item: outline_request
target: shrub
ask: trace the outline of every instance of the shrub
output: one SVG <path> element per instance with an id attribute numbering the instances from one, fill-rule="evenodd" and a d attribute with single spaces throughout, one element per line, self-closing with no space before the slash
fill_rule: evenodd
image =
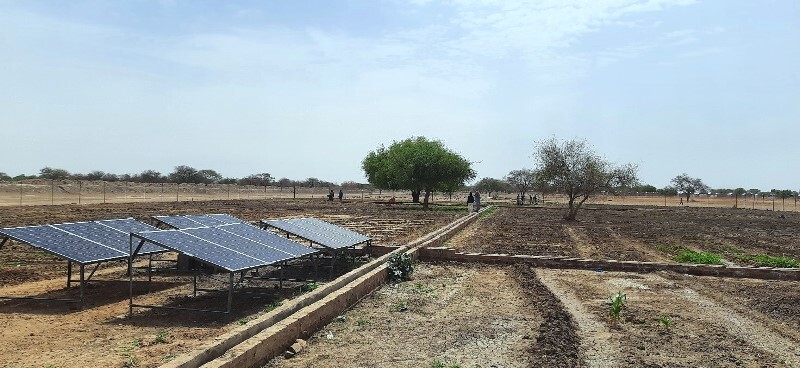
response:
<path id="1" fill-rule="evenodd" d="M 790 258 L 786 257 L 773 257 L 766 255 L 758 255 L 756 256 L 749 257 L 756 265 L 761 266 L 769 267 L 788 268 L 800 268 L 800 263 L 795 259 Z"/>
<path id="2" fill-rule="evenodd" d="M 405 281 L 409 280 L 414 269 L 413 266 L 413 261 L 410 255 L 406 253 L 398 253 L 389 257 L 387 261 L 387 266 L 389 273 L 389 277 L 391 281 L 396 282 Z"/>
<path id="3" fill-rule="evenodd" d="M 702 264 L 713 264 L 715 265 L 722 264 L 722 258 L 718 255 L 714 253 L 706 252 L 698 252 L 690 250 L 684 250 L 676 257 L 676 261 L 683 263 Z"/>

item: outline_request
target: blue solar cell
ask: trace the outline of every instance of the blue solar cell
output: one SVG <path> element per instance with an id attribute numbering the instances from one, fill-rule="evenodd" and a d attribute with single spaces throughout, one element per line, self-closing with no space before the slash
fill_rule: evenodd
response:
<path id="1" fill-rule="evenodd" d="M 206 215 L 184 215 L 184 217 L 199 223 L 203 226 L 217 226 L 226 224 L 226 222 L 220 220 L 210 216 Z"/>
<path id="2" fill-rule="evenodd" d="M 328 233 L 333 234 L 340 238 L 357 243 L 369 241 L 371 238 L 337 225 L 314 218 L 295 218 L 293 219 L 286 219 L 284 221 L 298 225 L 307 228 L 323 230 Z"/>
<path id="3" fill-rule="evenodd" d="M 300 257 L 315 253 L 316 250 L 299 244 L 286 238 L 250 225 L 244 224 L 233 224 L 219 227 L 221 229 L 231 233 L 254 241 L 266 246 L 283 251 L 296 257 Z"/>
<path id="4" fill-rule="evenodd" d="M 177 215 L 175 216 L 153 216 L 153 218 L 172 227 L 176 229 L 181 229 L 201 227 L 206 226 L 198 222 L 188 218 L 184 216 Z"/>
<path id="5" fill-rule="evenodd" d="M 346 242 L 340 239 L 335 239 L 318 230 L 313 230 L 281 220 L 268 220 L 261 223 L 274 227 L 321 245 L 328 248 L 337 249 L 348 247 L 359 243 Z"/>
<path id="6" fill-rule="evenodd" d="M 225 223 L 226 224 L 246 224 L 247 222 L 240 219 L 236 217 L 226 214 L 208 214 L 207 216 L 214 218 Z"/>
<path id="7" fill-rule="evenodd" d="M 226 231 L 219 228 L 210 227 L 204 228 L 186 229 L 182 231 L 229 249 L 245 254 L 249 256 L 263 261 L 265 265 L 272 264 L 291 259 L 296 257 L 294 255 L 271 248 L 259 243 Z"/>
<path id="8" fill-rule="evenodd" d="M 124 250 L 127 254 L 131 251 L 128 243 L 130 238 L 130 233 L 145 231 L 150 231 L 159 230 L 155 227 L 138 221 L 132 218 L 125 219 L 119 219 L 95 221 L 98 223 L 124 233 L 125 237 L 125 243 Z M 167 251 L 165 249 L 149 243 L 145 243 L 139 251 L 138 255 L 145 255 L 158 253 Z M 138 244 L 134 244 L 135 248 Z"/>
<path id="9" fill-rule="evenodd" d="M 143 232 L 134 234 L 135 237 L 142 238 L 155 243 L 159 245 L 224 269 L 231 272 L 241 271 L 258 267 L 265 266 L 265 262 L 261 260 L 222 246 L 211 241 L 202 239 L 194 235 L 178 230 L 163 230 L 161 231 Z"/>
<path id="10" fill-rule="evenodd" d="M 128 252 L 123 252 L 73 234 L 64 231 L 49 225 L 36 226 L 0 229 L 0 233 L 19 241 L 23 242 L 78 263 L 85 264 L 124 258 L 128 257 Z"/>

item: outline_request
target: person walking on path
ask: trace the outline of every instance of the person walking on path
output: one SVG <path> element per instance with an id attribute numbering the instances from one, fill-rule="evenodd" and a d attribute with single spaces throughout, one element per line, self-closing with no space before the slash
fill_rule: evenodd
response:
<path id="1" fill-rule="evenodd" d="M 469 212 L 470 214 L 473 210 L 475 199 L 472 192 L 470 192 L 467 198 L 468 213 Z"/>
<path id="2" fill-rule="evenodd" d="M 341 202 L 343 200 L 344 194 L 342 190 L 340 189 L 339 193 L 338 194 L 338 198 L 340 201 Z"/>
<path id="3" fill-rule="evenodd" d="M 480 209 L 481 204 L 480 203 L 480 193 L 476 191 L 474 197 L 474 202 L 475 212 L 478 212 Z"/>

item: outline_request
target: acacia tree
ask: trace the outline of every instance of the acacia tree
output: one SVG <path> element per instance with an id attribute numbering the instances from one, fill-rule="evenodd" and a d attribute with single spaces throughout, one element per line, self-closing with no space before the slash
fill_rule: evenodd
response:
<path id="1" fill-rule="evenodd" d="M 534 170 L 526 169 L 521 169 L 509 172 L 504 179 L 507 183 L 513 187 L 515 187 L 524 200 L 526 192 L 532 188 L 537 182 L 537 174 Z"/>
<path id="2" fill-rule="evenodd" d="M 444 191 L 451 188 L 463 186 L 465 182 L 474 178 L 476 174 L 471 167 L 471 163 L 456 153 L 447 149 L 441 141 L 428 139 L 424 137 L 413 137 L 399 142 L 395 141 L 388 149 L 383 146 L 374 151 L 370 152 L 362 162 L 362 166 L 369 183 L 380 189 L 410 190 L 414 193 L 424 192 L 423 208 L 427 210 L 430 194 L 434 191 Z"/>
<path id="3" fill-rule="evenodd" d="M 601 191 L 611 191 L 621 188 L 629 188 L 637 183 L 637 168 L 634 164 L 615 165 L 596 154 L 585 140 L 573 140 L 561 141 L 554 137 L 547 140 L 537 142 L 534 156 L 538 165 L 537 175 L 541 181 L 564 193 L 568 198 L 569 211 L 563 219 L 574 221 L 577 213 L 583 203 L 593 195 Z"/>
<path id="4" fill-rule="evenodd" d="M 689 202 L 690 196 L 696 192 L 708 191 L 709 187 L 700 180 L 702 179 L 689 177 L 686 173 L 677 176 L 671 180 L 671 182 L 679 192 L 684 194 L 686 197 L 687 205 Z"/>
<path id="5" fill-rule="evenodd" d="M 54 179 L 52 180 L 65 179 L 70 177 L 70 173 L 66 169 L 62 169 L 47 167 L 45 167 L 40 170 L 40 177 L 46 179 Z"/>
<path id="6" fill-rule="evenodd" d="M 491 193 L 506 190 L 507 184 L 502 181 L 498 179 L 490 178 L 487 177 L 482 179 L 475 184 L 474 189 L 481 192 L 486 192 L 490 198 L 491 197 Z"/>

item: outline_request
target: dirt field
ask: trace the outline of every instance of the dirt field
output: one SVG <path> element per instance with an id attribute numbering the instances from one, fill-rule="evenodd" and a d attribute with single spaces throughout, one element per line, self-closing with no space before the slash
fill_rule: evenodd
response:
<path id="1" fill-rule="evenodd" d="M 284 289 L 272 289 L 257 298 L 235 295 L 233 315 L 168 312 L 157 310 L 137 309 L 133 318 L 126 317 L 128 306 L 128 282 L 106 283 L 92 282 L 86 290 L 86 304 L 83 310 L 72 310 L 66 303 L 7 300 L 0 303 L 0 367 L 77 367 L 90 365 L 98 367 L 118 367 L 127 366 L 154 367 L 202 344 L 206 340 L 239 326 L 284 300 L 300 293 L 299 284 L 287 284 Z M 2 210 L 1 227 L 114 218 L 131 216 L 141 220 L 160 214 L 227 213 L 252 221 L 269 218 L 304 215 L 313 215 L 370 235 L 380 244 L 402 243 L 449 223 L 464 213 L 444 210 L 423 212 L 412 206 L 383 206 L 365 202 L 326 203 L 319 200 L 290 201 L 286 200 L 259 201 L 252 200 L 200 202 L 7 207 Z M 66 262 L 38 251 L 27 245 L 11 243 L 0 249 L 0 295 L 12 296 L 76 297 L 77 288 L 65 289 Z M 191 299 L 191 278 L 157 277 L 151 287 L 153 292 L 140 298 L 136 302 L 173 306 L 224 309 L 227 293 L 203 294 Z M 101 267 L 94 279 L 126 281 L 123 266 L 114 264 Z M 202 286 L 219 288 L 220 284 L 206 279 Z M 315 278 L 324 283 L 329 272 L 323 272 Z M 145 292 L 146 286 L 137 284 L 137 292 Z M 336 273 L 346 272 L 346 267 L 339 265 Z"/>
<path id="2" fill-rule="evenodd" d="M 267 367 L 426 367 L 441 363 L 469 367 L 800 367 L 800 284 L 794 282 L 724 279 L 664 273 L 645 274 L 535 269 L 521 265 L 504 267 L 448 263 L 418 264 L 413 281 L 385 286 L 312 337 L 308 348 L 292 359 L 277 358 Z M 478 220 L 446 245 L 463 250 L 499 253 L 564 255 L 637 260 L 671 260 L 676 247 L 723 252 L 731 262 L 741 262 L 736 253 L 798 256 L 800 214 L 736 209 L 600 206 L 580 213 L 578 222 L 561 222 L 559 209 L 508 206 Z M 295 284 L 258 298 L 236 298 L 235 315 L 229 317 L 144 310 L 127 319 L 127 285 L 96 284 L 88 290 L 86 309 L 72 312 L 61 303 L 0 302 L 1 367 L 79 366 L 155 366 L 201 344 L 203 340 L 231 330 L 279 302 L 300 292 Z M 154 214 L 225 212 L 250 220 L 296 215 L 315 215 L 373 235 L 383 244 L 400 243 L 445 224 L 463 213 L 445 210 L 422 212 L 411 206 L 390 207 L 368 203 L 330 203 L 307 201 L 231 201 L 114 205 L 17 207 L 4 209 L 1 226 L 10 226 L 131 216 L 141 219 Z M 0 293 L 64 294 L 63 261 L 54 262 L 14 244 L 0 251 L 2 285 Z M 224 295 L 188 299 L 189 287 L 183 280 L 161 278 L 145 302 L 166 303 L 223 303 Z M 608 317 L 609 297 L 619 291 L 628 296 L 619 321 Z M 122 268 L 103 268 L 103 278 L 122 278 Z"/>
<path id="3" fill-rule="evenodd" d="M 454 264 L 422 264 L 411 282 L 386 286 L 313 336 L 308 349 L 292 359 L 276 358 L 266 367 L 423 367 L 443 363 L 448 367 L 620 367 L 800 367 L 800 283 L 790 282 L 695 277 L 666 273 L 644 274 L 567 270 L 532 269 L 522 265 L 506 267 Z M 779 218 L 775 213 L 713 209 L 684 209 L 665 211 L 648 208 L 603 208 L 580 213 L 581 222 L 563 223 L 554 209 L 508 207 L 476 223 L 447 243 L 452 247 L 472 251 L 525 254 L 592 255 L 602 258 L 625 256 L 642 260 L 669 260 L 670 254 L 655 247 L 662 242 L 685 242 L 703 250 L 724 243 L 753 253 L 780 250 L 791 255 L 798 241 L 797 218 Z M 619 320 L 609 317 L 609 298 L 620 291 L 627 299 Z M 495 326 L 508 326 L 497 321 L 513 321 L 516 328 L 499 333 Z M 406 302 L 409 310 L 400 313 L 395 306 Z M 671 229 L 671 223 L 679 224 L 683 229 Z"/>

